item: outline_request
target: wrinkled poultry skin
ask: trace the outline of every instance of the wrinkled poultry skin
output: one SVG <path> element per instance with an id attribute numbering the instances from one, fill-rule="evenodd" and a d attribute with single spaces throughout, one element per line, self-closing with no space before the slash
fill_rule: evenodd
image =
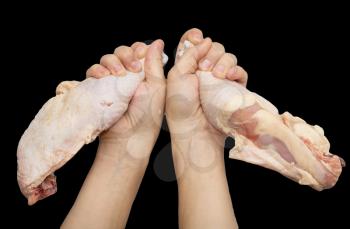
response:
<path id="1" fill-rule="evenodd" d="M 17 175 L 18 182 L 22 193 L 28 198 L 28 204 L 31 205 L 44 198 L 55 193 L 57 189 L 56 184 L 56 180 L 53 172 L 61 167 L 76 154 L 83 145 L 91 142 L 103 131 L 107 129 L 121 117 L 127 109 L 129 103 L 137 87 L 144 77 L 143 72 L 137 74 L 129 72 L 127 76 L 122 77 L 108 76 L 101 79 L 89 78 L 81 82 L 73 81 L 66 81 L 61 83 L 56 90 L 56 96 L 52 98 L 42 107 L 21 138 L 18 146 L 17 155 L 17 162 L 18 166 Z"/>
<path id="2" fill-rule="evenodd" d="M 321 127 L 308 125 L 305 121 L 286 112 L 279 116 L 278 110 L 268 101 L 262 97 L 250 91 L 239 84 L 228 80 L 215 77 L 209 72 L 198 71 L 197 75 L 199 79 L 201 103 L 205 114 L 212 125 L 226 134 L 235 138 L 236 145 L 230 152 L 230 158 L 241 160 L 268 168 L 274 170 L 295 181 L 301 184 L 310 186 L 317 190 L 321 190 L 333 187 L 338 179 L 345 163 L 340 157 L 329 153 L 330 145 Z"/>

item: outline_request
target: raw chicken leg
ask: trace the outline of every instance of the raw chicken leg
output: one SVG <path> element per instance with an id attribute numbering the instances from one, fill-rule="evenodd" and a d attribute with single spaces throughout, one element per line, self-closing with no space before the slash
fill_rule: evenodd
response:
<path id="1" fill-rule="evenodd" d="M 197 75 L 199 79 L 201 104 L 205 114 L 211 124 L 226 134 L 235 138 L 235 146 L 230 152 L 230 157 L 265 167 L 276 171 L 300 184 L 309 185 L 318 191 L 334 186 L 338 179 L 345 163 L 343 159 L 333 154 L 329 153 L 330 145 L 321 127 L 308 125 L 305 121 L 286 112 L 279 116 L 277 108 L 264 98 L 248 90 L 239 84 L 228 80 L 215 77 L 209 72 L 197 71 Z M 188 48 L 192 46 L 191 42 L 185 41 L 184 45 L 184 49 Z"/>
<path id="2" fill-rule="evenodd" d="M 265 167 L 274 170 L 299 183 L 299 184 L 308 185 L 319 191 L 334 186 L 338 179 L 345 163 L 340 157 L 329 153 L 330 145 L 321 127 L 308 125 L 305 121 L 286 112 L 279 116 L 277 109 L 268 101 L 256 94 L 251 92 L 239 84 L 231 81 L 215 77 L 209 72 L 197 72 L 200 83 L 200 93 L 201 103 L 204 110 L 205 114 L 212 125 L 226 134 L 235 138 L 235 146 L 230 152 L 230 157 Z"/>
<path id="3" fill-rule="evenodd" d="M 140 82 L 144 79 L 144 72 L 137 73 L 128 72 L 124 77 L 109 76 L 99 79 L 89 78 L 81 82 L 73 81 L 66 81 L 59 84 L 56 90 L 57 95 L 49 100 L 41 109 L 24 133 L 18 145 L 17 158 L 18 167 L 17 174 L 18 181 L 21 191 L 28 199 L 28 204 L 31 205 L 44 198 L 55 193 L 57 189 L 56 183 L 56 179 L 53 172 L 61 167 L 76 154 L 83 145 L 91 142 L 103 131 L 112 126 L 115 122 L 119 120 L 127 109 L 130 101 Z M 163 63 L 166 63 L 167 57 L 163 54 Z"/>

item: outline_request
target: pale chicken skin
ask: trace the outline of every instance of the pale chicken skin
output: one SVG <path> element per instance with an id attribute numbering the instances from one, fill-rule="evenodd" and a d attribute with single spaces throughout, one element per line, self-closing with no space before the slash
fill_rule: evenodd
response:
<path id="1" fill-rule="evenodd" d="M 93 78 L 89 78 L 81 82 L 75 81 L 66 81 L 59 84 L 56 90 L 56 96 L 52 98 L 47 102 L 43 106 L 22 136 L 19 143 L 17 153 L 17 177 L 20 189 L 23 194 L 28 200 L 28 204 L 31 205 L 44 198 L 53 194 L 57 191 L 56 178 L 53 172 L 61 167 L 76 154 L 83 145 L 92 142 L 100 133 L 109 128 L 121 118 L 127 109 L 128 105 L 134 94 L 138 86 L 145 78 L 143 69 L 140 73 L 127 72 L 127 76 L 109 76 L 99 79 Z M 167 63 L 167 56 L 163 53 L 163 64 Z M 143 66 L 145 60 L 140 60 Z"/>
<path id="2" fill-rule="evenodd" d="M 28 200 L 28 204 L 31 205 L 42 199 L 55 193 L 57 190 L 56 178 L 53 172 L 61 167 L 76 154 L 83 145 L 91 142 L 102 132 L 108 129 L 120 119 L 126 111 L 131 100 L 140 83 L 145 79 L 144 66 L 144 59 L 140 60 L 143 69 L 138 73 L 129 72 L 124 76 L 115 76 L 111 75 L 100 79 L 92 78 L 88 78 L 81 82 L 75 81 L 65 81 L 59 84 L 56 90 L 56 96 L 47 101 L 32 121 L 20 140 L 17 151 L 17 177 L 20 189 L 23 194 Z M 162 61 L 165 65 L 168 58 L 163 52 L 163 57 Z"/>
<path id="3" fill-rule="evenodd" d="M 333 187 L 338 179 L 345 163 L 343 159 L 333 154 L 329 153 L 330 145 L 321 127 L 308 125 L 305 121 L 286 112 L 281 115 L 278 112 L 277 108 L 268 101 L 260 96 L 250 91 L 236 82 L 215 77 L 209 72 L 198 71 L 197 74 L 200 84 L 200 97 L 202 106 L 205 114 L 212 125 L 226 134 L 235 138 L 235 146 L 230 152 L 230 158 L 241 160 L 268 168 L 274 170 L 299 183 L 299 184 L 308 185 L 319 191 L 325 189 Z"/>

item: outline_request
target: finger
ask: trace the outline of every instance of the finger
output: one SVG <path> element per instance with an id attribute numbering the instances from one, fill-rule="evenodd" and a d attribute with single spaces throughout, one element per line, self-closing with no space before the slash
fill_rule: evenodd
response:
<path id="1" fill-rule="evenodd" d="M 119 46 L 119 47 L 115 49 L 114 53 L 119 59 L 127 70 L 134 72 L 139 72 L 142 70 L 142 66 L 140 61 L 135 57 L 132 48 L 125 46 Z"/>
<path id="2" fill-rule="evenodd" d="M 202 31 L 196 28 L 192 28 L 184 33 L 180 40 L 180 44 L 184 42 L 186 40 L 190 41 L 192 44 L 196 45 L 203 41 L 203 35 Z"/>
<path id="3" fill-rule="evenodd" d="M 125 75 L 126 73 L 126 71 L 121 62 L 116 55 L 112 54 L 108 54 L 103 56 L 102 57 L 100 60 L 100 64 L 106 68 L 114 75 L 118 76 Z"/>
<path id="4" fill-rule="evenodd" d="M 164 47 L 164 43 L 161 39 L 154 41 L 149 47 L 147 51 L 144 64 L 145 74 L 146 80 L 153 80 L 157 79 L 163 81 L 165 81 L 163 68 L 162 55 Z"/>
<path id="5" fill-rule="evenodd" d="M 99 64 L 94 64 L 88 69 L 86 73 L 86 77 L 89 78 L 87 77 L 101 78 L 105 76 L 111 75 L 111 73 L 108 69 L 103 66 Z"/>
<path id="6" fill-rule="evenodd" d="M 134 56 L 139 59 L 141 59 L 145 57 L 148 47 L 145 43 L 141 42 L 135 42 L 131 47 L 134 52 Z"/>
<path id="7" fill-rule="evenodd" d="M 198 67 L 198 61 L 205 56 L 211 47 L 212 46 L 212 42 L 210 38 L 206 38 L 199 44 L 186 50 L 182 57 L 180 58 L 171 70 L 169 74 L 170 76 L 174 75 L 179 76 L 177 75 L 191 74 L 195 73 Z"/>
<path id="8" fill-rule="evenodd" d="M 226 76 L 227 79 L 236 81 L 244 86 L 248 85 L 247 84 L 248 76 L 248 74 L 242 67 L 238 66 L 234 66 L 234 67 L 230 69 Z"/>
<path id="9" fill-rule="evenodd" d="M 229 70 L 237 64 L 237 60 L 235 56 L 233 54 L 229 53 L 225 53 L 219 60 L 216 64 L 212 71 L 214 75 L 215 76 L 219 78 L 225 78 L 225 77 Z"/>
<path id="10" fill-rule="evenodd" d="M 223 45 L 219 43 L 215 42 L 213 42 L 212 46 L 207 55 L 201 60 L 199 65 L 199 69 L 205 71 L 211 71 L 214 66 L 215 66 L 217 62 L 225 53 L 225 49 Z"/>
<path id="11" fill-rule="evenodd" d="M 196 28 L 192 28 L 184 33 L 181 38 L 177 48 L 175 63 L 177 63 L 178 60 L 180 56 L 178 54 L 184 50 L 184 43 L 186 40 L 190 42 L 194 45 L 196 45 L 202 42 L 203 40 L 203 35 L 202 31 Z"/>

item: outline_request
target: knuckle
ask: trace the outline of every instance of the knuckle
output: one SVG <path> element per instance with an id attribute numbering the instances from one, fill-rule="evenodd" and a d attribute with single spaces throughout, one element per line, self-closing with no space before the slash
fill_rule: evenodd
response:
<path id="1" fill-rule="evenodd" d="M 117 47 L 114 51 L 115 54 L 118 54 L 126 52 L 129 50 L 129 47 L 128 47 L 124 45 Z"/>
<path id="2" fill-rule="evenodd" d="M 247 79 L 248 78 L 248 74 L 245 70 L 245 69 L 240 66 L 236 66 L 238 67 L 238 70 L 241 75 L 244 79 Z"/>
<path id="3" fill-rule="evenodd" d="M 238 70 L 242 73 L 246 73 L 246 72 L 241 66 L 237 66 Z"/>
<path id="4" fill-rule="evenodd" d="M 136 42 L 132 44 L 131 48 L 134 48 L 135 49 L 139 47 L 145 46 L 146 45 L 142 42 Z"/>
<path id="5" fill-rule="evenodd" d="M 236 65 L 237 61 L 237 58 L 234 54 L 230 53 L 226 53 L 225 56 L 230 59 L 233 60 L 233 61 Z"/>
<path id="6" fill-rule="evenodd" d="M 100 59 L 100 63 L 105 63 L 111 61 L 114 57 L 114 55 L 112 54 L 105 54 L 107 55 L 103 55 Z"/>
<path id="7" fill-rule="evenodd" d="M 100 65 L 99 64 L 95 64 L 93 65 L 89 68 L 88 68 L 86 72 L 89 73 L 94 71 L 99 68 Z"/>
<path id="8" fill-rule="evenodd" d="M 89 68 L 86 70 L 86 76 L 93 76 L 97 74 L 98 70 L 101 66 L 102 65 L 96 64 L 93 65 Z"/>
<path id="9" fill-rule="evenodd" d="M 225 48 L 222 44 L 217 42 L 213 42 L 213 47 L 216 52 L 225 52 Z"/>

